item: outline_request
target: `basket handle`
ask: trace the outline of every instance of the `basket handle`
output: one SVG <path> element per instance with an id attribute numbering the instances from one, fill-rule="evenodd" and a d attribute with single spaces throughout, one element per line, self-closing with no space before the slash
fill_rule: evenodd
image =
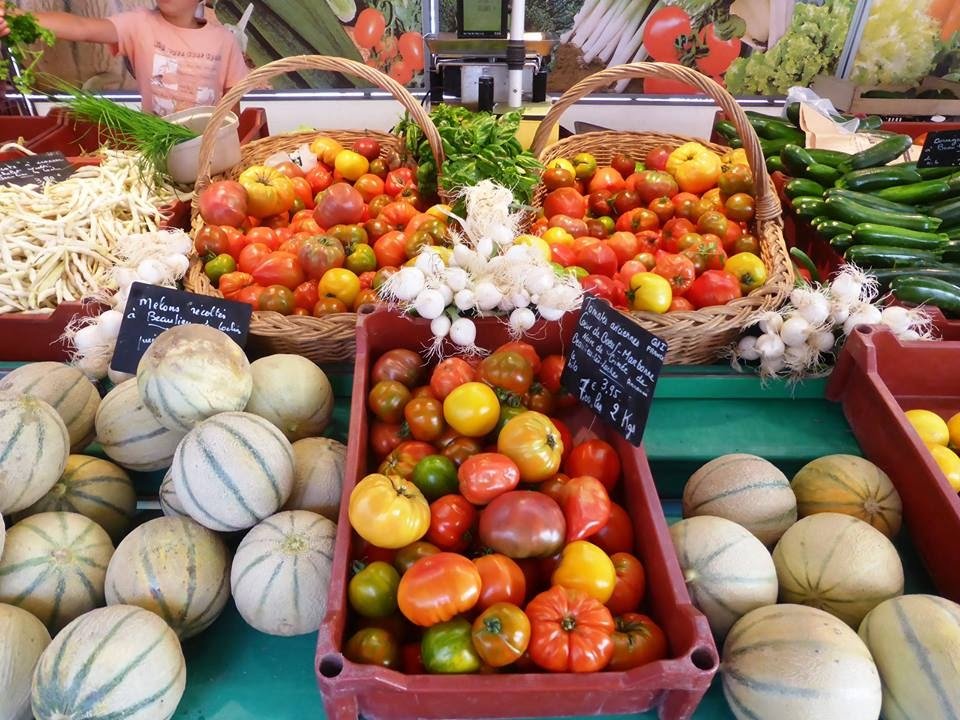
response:
<path id="1" fill-rule="evenodd" d="M 438 175 L 443 161 L 443 151 L 439 133 L 421 104 L 404 87 L 387 75 L 364 64 L 343 58 L 314 55 L 301 55 L 284 58 L 264 65 L 251 72 L 245 79 L 230 89 L 219 101 L 203 134 L 199 152 L 197 190 L 201 189 L 210 182 L 210 170 L 217 132 L 228 114 L 247 92 L 258 87 L 271 78 L 291 72 L 310 70 L 337 72 L 359 77 L 388 92 L 401 103 L 424 133 L 434 155 Z"/>
<path id="2" fill-rule="evenodd" d="M 615 81 L 636 79 L 653 78 L 679 81 L 695 87 L 716 101 L 727 117 L 734 123 L 743 142 L 743 146 L 754 175 L 756 192 L 756 216 L 758 220 L 769 220 L 781 216 L 781 205 L 772 187 L 758 138 L 745 113 L 732 96 L 720 85 L 708 77 L 694 70 L 678 64 L 640 62 L 614 66 L 593 74 L 582 80 L 565 92 L 553 106 L 541 122 L 533 139 L 531 150 L 538 158 L 548 144 L 551 131 L 558 122 L 561 115 L 572 105 L 592 92 L 603 90 Z"/>

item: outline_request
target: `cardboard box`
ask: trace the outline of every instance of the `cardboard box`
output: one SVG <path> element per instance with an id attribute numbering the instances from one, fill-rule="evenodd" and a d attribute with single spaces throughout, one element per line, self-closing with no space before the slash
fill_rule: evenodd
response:
<path id="1" fill-rule="evenodd" d="M 818 76 L 812 84 L 811 89 L 822 97 L 829 98 L 838 110 L 855 114 L 894 116 L 911 116 L 960 115 L 960 83 L 951 82 L 935 77 L 926 77 L 918 87 L 912 86 L 882 86 L 874 87 L 858 86 L 851 81 L 829 76 Z M 906 92 L 914 90 L 918 93 L 928 90 L 944 90 L 952 91 L 958 99 L 882 98 L 863 97 L 864 93 L 876 90 L 896 92 Z"/>

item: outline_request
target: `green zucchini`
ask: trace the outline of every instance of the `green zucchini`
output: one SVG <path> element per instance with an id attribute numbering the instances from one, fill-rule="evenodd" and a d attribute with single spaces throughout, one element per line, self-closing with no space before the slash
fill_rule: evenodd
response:
<path id="1" fill-rule="evenodd" d="M 899 300 L 912 304 L 921 305 L 932 305 L 950 313 L 960 313 L 960 285 L 939 278 L 919 275 L 909 275 L 894 279 L 891 284 L 891 289 Z"/>
<path id="2" fill-rule="evenodd" d="M 838 235 L 847 234 L 852 234 L 854 226 L 844 222 L 828 218 L 824 218 L 821 223 L 815 224 L 818 233 L 827 238 L 832 238 Z"/>
<path id="3" fill-rule="evenodd" d="M 751 124 L 761 139 L 774 140 L 788 140 L 789 142 L 802 144 L 805 140 L 805 133 L 794 125 L 782 119 L 749 111 L 747 113 Z"/>
<path id="4" fill-rule="evenodd" d="M 960 284 L 960 268 L 938 267 L 912 267 L 908 268 L 898 268 L 894 269 L 878 268 L 871 269 L 870 274 L 876 278 L 882 287 L 889 287 L 893 280 L 899 277 L 910 276 L 917 276 L 937 278 L 953 283 Z"/>
<path id="5" fill-rule="evenodd" d="M 960 199 L 952 199 L 936 204 L 929 208 L 928 211 L 931 216 L 939 218 L 943 221 L 944 226 L 952 228 L 960 224 Z"/>
<path id="6" fill-rule="evenodd" d="M 872 115 L 868 115 L 860 120 L 860 124 L 858 126 L 857 132 L 866 132 L 878 130 L 883 122 L 881 117 Z"/>
<path id="7" fill-rule="evenodd" d="M 743 144 L 742 139 L 738 137 L 734 137 L 727 140 L 727 144 L 730 148 L 735 149 L 742 148 Z"/>
<path id="8" fill-rule="evenodd" d="M 797 144 L 789 143 L 781 151 L 780 156 L 789 174 L 794 177 L 799 177 L 803 176 L 808 166 L 812 165 L 816 162 L 803 147 Z"/>
<path id="9" fill-rule="evenodd" d="M 826 187 L 832 187 L 841 177 L 841 173 L 835 168 L 825 164 L 814 163 L 806 167 L 803 176 L 816 182 Z"/>
<path id="10" fill-rule="evenodd" d="M 850 154 L 845 152 L 822 149 L 807 148 L 806 151 L 813 159 L 815 163 L 836 167 L 841 163 L 850 158 Z"/>
<path id="11" fill-rule="evenodd" d="M 855 245 L 844 252 L 844 257 L 847 261 L 866 268 L 889 268 L 935 266 L 939 260 L 939 254 L 935 252 L 914 249 L 889 246 Z"/>
<path id="12" fill-rule="evenodd" d="M 947 177 L 951 175 L 956 171 L 956 167 L 930 167 L 928 168 L 916 168 L 917 171 L 923 180 L 931 179 L 937 179 Z"/>
<path id="13" fill-rule="evenodd" d="M 851 171 L 843 176 L 838 183 L 838 187 L 863 192 L 873 191 L 904 184 L 919 182 L 922 178 L 916 170 L 900 166 L 883 166 Z"/>
<path id="14" fill-rule="evenodd" d="M 867 149 L 852 155 L 850 159 L 841 164 L 840 169 L 845 172 L 870 167 L 885 165 L 896 159 L 909 149 L 913 143 L 912 138 L 908 135 L 894 135 Z"/>
<path id="15" fill-rule="evenodd" d="M 798 102 L 787 104 L 786 109 L 786 118 L 795 126 L 799 127 L 800 121 L 800 103 Z"/>
<path id="16" fill-rule="evenodd" d="M 809 201 L 801 203 L 793 202 L 793 207 L 796 214 L 802 218 L 811 219 L 825 215 L 827 207 L 826 203 L 822 200 L 815 198 L 805 197 L 801 199 Z"/>
<path id="17" fill-rule="evenodd" d="M 946 263 L 960 264 L 960 240 L 949 240 L 942 246 L 942 261 Z"/>
<path id="18" fill-rule="evenodd" d="M 720 135 L 728 140 L 739 138 L 739 134 L 735 125 L 731 122 L 727 120 L 718 120 L 714 127 L 715 129 Z"/>
<path id="19" fill-rule="evenodd" d="M 852 234 L 857 244 L 883 246 L 892 246 L 925 250 L 943 250 L 948 240 L 948 236 L 944 234 L 918 231 L 886 225 L 871 223 L 859 223 L 852 229 Z"/>
<path id="20" fill-rule="evenodd" d="M 818 269 L 810 257 L 798 247 L 790 247 L 789 252 L 795 267 L 805 269 L 809 272 L 812 281 L 818 283 L 821 279 Z M 800 281 L 799 276 L 796 280 Z"/>
<path id="21" fill-rule="evenodd" d="M 879 198 L 872 194 L 854 191 L 838 188 L 827 189 L 825 194 L 825 198 L 836 197 L 845 198 L 863 206 L 891 212 L 913 214 L 919 214 L 918 210 L 910 206 L 897 203 Z"/>
<path id="22" fill-rule="evenodd" d="M 790 140 L 784 139 L 771 140 L 769 139 L 760 139 L 760 146 L 765 157 L 778 154 L 789 144 L 791 144 Z"/>
<path id="23" fill-rule="evenodd" d="M 794 178 L 787 183 L 784 189 L 787 196 L 793 198 L 801 196 L 814 196 L 821 199 L 826 189 L 817 182 L 804 178 Z"/>
<path id="24" fill-rule="evenodd" d="M 870 207 L 866 207 L 844 197 L 830 196 L 825 202 L 826 214 L 836 219 L 855 225 L 862 223 L 872 223 L 916 230 L 927 231 L 935 231 L 941 223 L 941 219 L 923 215 L 889 211 Z"/>
<path id="25" fill-rule="evenodd" d="M 885 188 L 875 192 L 876 196 L 891 201 L 911 205 L 933 202 L 949 198 L 960 193 L 960 187 L 955 183 L 951 184 L 947 179 L 933 179 Z"/>
<path id="26" fill-rule="evenodd" d="M 766 167 L 769 173 L 777 172 L 778 171 L 784 173 L 786 172 L 784 165 L 779 155 L 769 155 L 765 161 Z"/>
<path id="27" fill-rule="evenodd" d="M 836 250 L 841 253 L 843 253 L 854 244 L 854 239 L 850 233 L 843 233 L 834 236 L 829 240 L 829 244 Z"/>

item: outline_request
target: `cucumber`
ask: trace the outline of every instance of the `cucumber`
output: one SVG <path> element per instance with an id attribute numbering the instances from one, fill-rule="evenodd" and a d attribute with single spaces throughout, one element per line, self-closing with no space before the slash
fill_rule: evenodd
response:
<path id="1" fill-rule="evenodd" d="M 771 140 L 769 139 L 760 139 L 760 146 L 765 157 L 779 154 L 787 144 L 791 144 L 790 140 L 784 139 Z"/>
<path id="2" fill-rule="evenodd" d="M 947 177 L 951 175 L 956 171 L 956 167 L 930 167 L 928 168 L 916 168 L 917 171 L 923 180 L 931 179 L 937 179 Z"/>
<path id="3" fill-rule="evenodd" d="M 912 146 L 912 138 L 908 135 L 894 135 L 867 149 L 852 155 L 850 159 L 841 164 L 839 169 L 845 172 L 870 167 L 885 165 L 902 155 Z"/>
<path id="4" fill-rule="evenodd" d="M 780 156 L 789 174 L 794 177 L 801 177 L 805 172 L 808 166 L 812 165 L 816 162 L 802 146 L 790 143 L 786 145 L 781 151 Z"/>
<path id="5" fill-rule="evenodd" d="M 815 163 L 836 167 L 841 163 L 850 158 L 850 154 L 845 152 L 822 149 L 817 149 L 807 148 L 806 151 L 813 159 Z"/>
<path id="6" fill-rule="evenodd" d="M 897 203 L 879 198 L 872 194 L 836 188 L 826 190 L 825 198 L 836 197 L 845 198 L 863 206 L 891 212 L 913 214 L 918 214 L 918 210 L 910 206 Z"/>
<path id="7" fill-rule="evenodd" d="M 830 238 L 829 243 L 834 249 L 841 253 L 843 253 L 852 246 L 854 245 L 854 239 L 850 233 L 842 233 Z"/>
<path id="8" fill-rule="evenodd" d="M 787 196 L 793 198 L 800 196 L 814 196 L 821 200 L 825 191 L 824 187 L 818 183 L 808 179 L 802 178 L 794 178 L 786 184 L 784 189 Z"/>
<path id="9" fill-rule="evenodd" d="M 809 272 L 812 282 L 819 283 L 821 279 L 818 269 L 810 257 L 798 247 L 790 247 L 789 254 L 793 262 L 795 267 L 805 269 Z M 798 282 L 802 281 L 798 276 Z"/>
<path id="10" fill-rule="evenodd" d="M 715 125 L 714 128 L 720 135 L 728 140 L 739 138 L 739 134 L 735 125 L 731 122 L 727 120 L 718 120 Z"/>
<path id="11" fill-rule="evenodd" d="M 914 249 L 889 246 L 855 245 L 844 252 L 844 257 L 847 261 L 866 268 L 889 268 L 935 266 L 939 260 L 939 254 L 934 252 Z"/>
<path id="12" fill-rule="evenodd" d="M 909 275 L 894 279 L 891 284 L 891 289 L 899 300 L 916 305 L 932 305 L 950 313 L 960 313 L 960 285 L 935 277 L 915 275 Z"/>
<path id="13" fill-rule="evenodd" d="M 876 278 L 882 287 L 888 287 L 895 278 L 907 276 L 917 276 L 937 278 L 953 283 L 960 284 L 960 268 L 936 267 L 923 268 L 919 267 L 912 268 L 884 269 L 879 268 L 871 269 L 870 274 Z"/>
<path id="14" fill-rule="evenodd" d="M 952 228 L 960 224 L 960 199 L 953 199 L 931 206 L 928 211 L 930 215 L 941 219 L 944 226 Z"/>
<path id="15" fill-rule="evenodd" d="M 777 172 L 778 171 L 784 173 L 785 169 L 784 165 L 779 155 L 771 155 L 765 159 L 766 167 L 769 173 Z"/>
<path id="16" fill-rule="evenodd" d="M 737 149 L 743 147 L 742 139 L 738 137 L 733 137 L 735 138 L 731 138 L 727 141 L 727 145 L 732 149 Z"/>
<path id="17" fill-rule="evenodd" d="M 829 239 L 842 234 L 852 234 L 854 226 L 834 219 L 825 218 L 819 224 L 815 224 L 818 233 Z"/>
<path id="18" fill-rule="evenodd" d="M 872 115 L 868 115 L 860 120 L 860 123 L 856 132 L 865 132 L 878 130 L 883 122 L 881 117 Z"/>
<path id="19" fill-rule="evenodd" d="M 786 118 L 795 126 L 799 127 L 800 121 L 800 103 L 798 102 L 787 104 L 786 109 Z"/>
<path id="20" fill-rule="evenodd" d="M 838 183 L 838 187 L 863 192 L 867 192 L 909 183 L 919 182 L 923 177 L 914 169 L 897 166 L 883 166 L 852 171 L 844 175 Z"/>
<path id="21" fill-rule="evenodd" d="M 841 177 L 839 170 L 828 165 L 815 163 L 807 166 L 803 175 L 807 178 L 812 180 L 826 187 L 832 187 Z"/>
<path id="22" fill-rule="evenodd" d="M 915 230 L 928 231 L 935 231 L 941 223 L 941 219 L 923 215 L 889 211 L 870 207 L 866 207 L 844 197 L 831 196 L 825 202 L 826 214 L 836 219 L 855 225 L 862 223 L 871 223 Z"/>
<path id="23" fill-rule="evenodd" d="M 826 203 L 822 200 L 814 198 L 804 197 L 810 202 L 799 203 L 793 202 L 794 212 L 801 218 L 811 219 L 825 215 L 827 207 Z"/>
<path id="24" fill-rule="evenodd" d="M 908 184 L 889 187 L 876 191 L 875 196 L 888 200 L 905 204 L 914 205 L 942 200 L 960 194 L 960 187 L 956 187 L 956 183 L 951 184 L 947 179 L 933 179 Z"/>
<path id="25" fill-rule="evenodd" d="M 943 250 L 949 238 L 946 234 L 923 232 L 886 225 L 871 223 L 860 223 L 853 228 L 852 234 L 858 245 L 892 246 L 925 250 Z"/>
<path id="26" fill-rule="evenodd" d="M 805 143 L 805 133 L 797 127 L 790 123 L 775 117 L 747 111 L 747 114 L 751 124 L 761 139 L 774 140 L 785 140 L 797 144 Z"/>
<path id="27" fill-rule="evenodd" d="M 942 246 L 942 261 L 946 263 L 960 264 L 960 240 L 949 240 Z"/>

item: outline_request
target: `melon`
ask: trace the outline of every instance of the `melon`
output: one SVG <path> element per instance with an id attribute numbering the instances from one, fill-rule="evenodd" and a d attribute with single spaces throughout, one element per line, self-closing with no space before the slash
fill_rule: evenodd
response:
<path id="1" fill-rule="evenodd" d="M 275 354 L 254 361 L 250 366 L 253 379 L 253 389 L 245 411 L 263 417 L 278 427 L 291 442 L 304 438 L 319 436 L 328 425 L 333 409 L 333 391 L 325 372 L 311 361 L 301 356 L 286 354 Z"/>
<path id="2" fill-rule="evenodd" d="M 336 524 L 320 515 L 300 510 L 281 512 L 257 525 L 244 537 L 236 551 L 231 570 L 231 586 L 237 609 L 246 622 L 259 631 L 273 635 L 293 636 L 317 631 L 324 616 L 334 550 Z"/>
<path id="3" fill-rule="evenodd" d="M 776 466 L 762 458 L 747 454 L 729 454 L 708 462 L 692 475 L 683 490 L 683 518 L 705 515 L 722 517 L 743 526 L 768 546 L 772 546 L 797 519 L 796 499 L 787 478 Z"/>
<path id="4" fill-rule="evenodd" d="M 201 422 L 188 433 L 177 449 L 172 467 L 173 482 L 177 497 L 185 510 L 192 518 L 209 529 L 220 531 L 234 531 L 250 528 L 279 510 L 289 497 L 293 486 L 293 453 L 291 444 L 276 427 L 261 417 L 249 413 L 237 412 L 220 414 Z"/>
<path id="5" fill-rule="evenodd" d="M 0 398 L 0 489 L 0 513 L 8 514 L 25 509 L 43 497 L 57 481 L 65 468 L 70 448 L 69 436 L 65 424 L 52 406 L 34 396 L 25 395 L 14 398 Z"/>
<path id="6" fill-rule="evenodd" d="M 80 615 L 104 603 L 104 582 L 106 570 L 114 549 L 108 534 L 96 523 L 80 514 L 64 512 L 46 512 L 31 516 L 15 524 L 8 532 L 4 553 L 0 561 L 0 601 L 20 607 L 34 614 L 54 633 Z"/>
<path id="7" fill-rule="evenodd" d="M 737 620 L 751 610 L 776 603 L 778 592 L 777 574 L 769 551 L 758 539 L 743 527 L 722 518 L 709 516 L 697 516 L 677 522 L 670 529 L 672 539 L 691 599 L 697 608 L 706 615 L 715 636 L 721 640 Z"/>
<path id="8" fill-rule="evenodd" d="M 115 387 L 104 397 L 97 411 L 95 422 L 97 439 L 106 455 L 117 464 L 129 470 L 147 472 L 164 469 L 170 466 L 174 453 L 185 434 L 164 428 L 142 402 L 140 398 L 136 379 L 131 379 Z"/>
<path id="9" fill-rule="evenodd" d="M 253 381 L 249 363 L 242 349 L 227 334 L 206 325 L 191 324 L 173 327 L 160 334 L 147 349 L 138 364 L 137 377 L 140 398 L 163 427 L 185 433 L 202 420 L 223 412 L 242 411 L 246 406 L 251 394 Z"/>
<path id="10" fill-rule="evenodd" d="M 773 552 L 773 559 L 777 570 L 781 602 L 802 604 L 825 610 L 855 628 L 869 611 L 885 600 L 902 594 L 904 586 L 903 568 L 897 551 L 889 539 L 869 524 L 849 515 L 834 513 L 819 513 L 800 520 L 784 534 Z"/>
<path id="11" fill-rule="evenodd" d="M 723 690 L 729 706 L 737 720 L 877 720 L 881 706 L 881 684 L 877 669 L 867 648 L 854 631 L 828 613 L 802 605 L 785 604 L 762 607 L 747 614 L 732 627 L 724 645 L 720 670 Z"/>
<path id="12" fill-rule="evenodd" d="M 174 632 L 156 615 L 136 606 L 117 605 L 92 611 L 76 619 L 57 635 L 41 656 L 33 679 L 31 692 L 32 708 L 37 720 L 169 720 L 175 712 L 185 689 L 186 667 L 180 644 Z"/>
<path id="13" fill-rule="evenodd" d="M 799 518 L 817 513 L 831 512 L 851 515 L 869 523 L 889 537 L 894 537 L 900 529 L 902 520 L 902 504 L 900 496 L 887 474 L 869 460 L 856 456 L 839 454 L 822 457 L 807 464 L 794 476 L 791 485 L 797 500 Z"/>
<path id="14" fill-rule="evenodd" d="M 960 605 L 940 597 L 929 595 L 906 595 L 882 602 L 865 616 L 859 628 L 859 635 L 867 645 L 878 668 L 883 686 L 883 717 L 887 720 L 912 720 L 916 718 L 960 718 Z"/>
<path id="15" fill-rule="evenodd" d="M 0 603 L 0 688 L 0 717 L 4 720 L 32 720 L 33 716 L 30 708 L 31 679 L 41 654 L 51 641 L 50 635 L 42 623 L 30 613 L 18 607 Z"/>
<path id="16" fill-rule="evenodd" d="M 294 463 L 294 483 L 293 490 L 283 509 L 288 510 L 306 510 L 320 514 L 336 522 L 338 518 L 346 457 L 346 447 L 338 441 L 326 438 L 306 438 L 293 443 Z"/>
<path id="17" fill-rule="evenodd" d="M 23 365 L 13 370 L 0 381 L 0 396 L 12 397 L 27 394 L 32 395 L 48 403 L 57 411 L 67 428 L 72 451 L 79 452 L 86 448 L 94 438 L 94 418 L 100 402 L 100 395 L 95 385 L 78 369 L 59 362 L 38 362 Z"/>
<path id="18" fill-rule="evenodd" d="M 168 470 L 161 483 L 159 490 L 159 504 L 164 515 L 168 517 L 190 517 L 178 499 L 173 483 L 172 471 Z"/>
<path id="19" fill-rule="evenodd" d="M 229 580 L 230 562 L 228 550 L 219 536 L 190 519 L 161 517 L 151 520 L 135 528 L 118 546 L 107 569 L 105 592 L 108 605 L 135 605 L 151 611 L 165 620 L 181 639 L 192 637 L 207 628 L 221 613 L 229 597 Z"/>
<path id="20" fill-rule="evenodd" d="M 128 528 L 136 511 L 136 494 L 132 481 L 123 469 L 113 463 L 99 458 L 83 455 L 69 455 L 63 474 L 45 496 L 21 513 L 21 518 L 42 512 L 59 511 L 79 513 L 91 519 L 103 528 L 116 543 Z"/>

